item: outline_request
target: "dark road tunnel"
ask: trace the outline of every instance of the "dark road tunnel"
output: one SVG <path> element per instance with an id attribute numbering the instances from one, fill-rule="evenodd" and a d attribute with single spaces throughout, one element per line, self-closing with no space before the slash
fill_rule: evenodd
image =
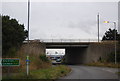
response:
<path id="1" fill-rule="evenodd" d="M 85 47 L 68 47 L 70 48 L 66 48 L 65 51 L 65 63 L 68 64 L 83 64 L 85 61 L 86 52 L 87 48 Z"/>

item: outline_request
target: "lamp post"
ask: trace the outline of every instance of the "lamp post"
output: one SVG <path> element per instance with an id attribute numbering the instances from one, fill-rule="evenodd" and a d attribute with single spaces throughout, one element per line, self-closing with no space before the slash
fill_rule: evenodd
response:
<path id="1" fill-rule="evenodd" d="M 30 0 L 28 0 L 28 24 L 27 22 L 28 26 L 28 48 L 29 46 L 29 22 L 30 12 L 29 14 L 30 10 Z M 29 52 L 26 57 L 26 73 L 28 77 L 29 74 Z"/>
<path id="2" fill-rule="evenodd" d="M 116 50 L 117 52 L 116 47 L 117 49 L 116 40 L 116 22 L 114 22 L 104 21 L 104 23 L 113 23 L 114 25 L 114 30 L 115 30 L 114 34 L 115 38 L 114 36 L 115 46 L 115 64 L 117 64 L 117 57 Z"/>
<path id="3" fill-rule="evenodd" d="M 100 24 L 99 26 L 100 21 L 100 17 L 98 12 L 97 18 L 98 24 L 97 23 L 98 29 L 98 43 L 99 41 L 99 28 Z"/>

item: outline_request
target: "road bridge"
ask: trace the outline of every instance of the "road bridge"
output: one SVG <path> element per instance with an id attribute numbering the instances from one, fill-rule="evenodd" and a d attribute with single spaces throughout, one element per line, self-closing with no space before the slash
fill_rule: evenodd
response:
<path id="1" fill-rule="evenodd" d="M 44 46 L 45 47 L 44 50 L 49 48 L 52 49 L 61 48 L 65 49 L 65 62 L 68 64 L 83 64 L 92 62 L 96 62 L 96 61 L 100 60 L 100 58 L 104 59 L 107 58 L 108 54 L 109 54 L 114 51 L 114 42 L 101 42 L 101 40 L 98 44 L 97 40 L 85 40 L 75 39 L 77 40 L 73 39 L 43 39 L 45 40 L 41 39 L 43 40 L 33 40 L 29 42 L 35 42 L 42 43 Z"/>

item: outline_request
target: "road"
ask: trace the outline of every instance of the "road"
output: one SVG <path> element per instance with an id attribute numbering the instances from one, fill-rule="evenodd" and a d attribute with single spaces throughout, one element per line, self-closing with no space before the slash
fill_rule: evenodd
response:
<path id="1" fill-rule="evenodd" d="M 97 67 L 87 66 L 73 65 L 68 66 L 71 67 L 72 71 L 71 73 L 64 77 L 60 78 L 61 79 L 118 79 L 118 75 L 115 73 L 118 72 L 118 69 L 113 68 L 101 67 Z"/>

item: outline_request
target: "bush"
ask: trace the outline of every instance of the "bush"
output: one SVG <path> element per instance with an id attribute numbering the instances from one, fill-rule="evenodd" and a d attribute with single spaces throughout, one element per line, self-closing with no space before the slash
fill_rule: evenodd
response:
<path id="1" fill-rule="evenodd" d="M 107 61 L 101 57 L 99 57 L 98 62 L 99 62 L 103 63 Z"/>
<path id="2" fill-rule="evenodd" d="M 47 59 L 46 55 L 43 54 L 39 56 L 40 59 L 45 62 L 49 62 L 48 57 Z"/>
<path id="3" fill-rule="evenodd" d="M 115 53 L 113 52 L 110 54 L 109 55 L 107 61 L 110 62 L 115 62 Z M 117 51 L 116 56 L 117 56 L 116 59 L 117 57 L 117 62 L 120 62 L 120 51 Z"/>

